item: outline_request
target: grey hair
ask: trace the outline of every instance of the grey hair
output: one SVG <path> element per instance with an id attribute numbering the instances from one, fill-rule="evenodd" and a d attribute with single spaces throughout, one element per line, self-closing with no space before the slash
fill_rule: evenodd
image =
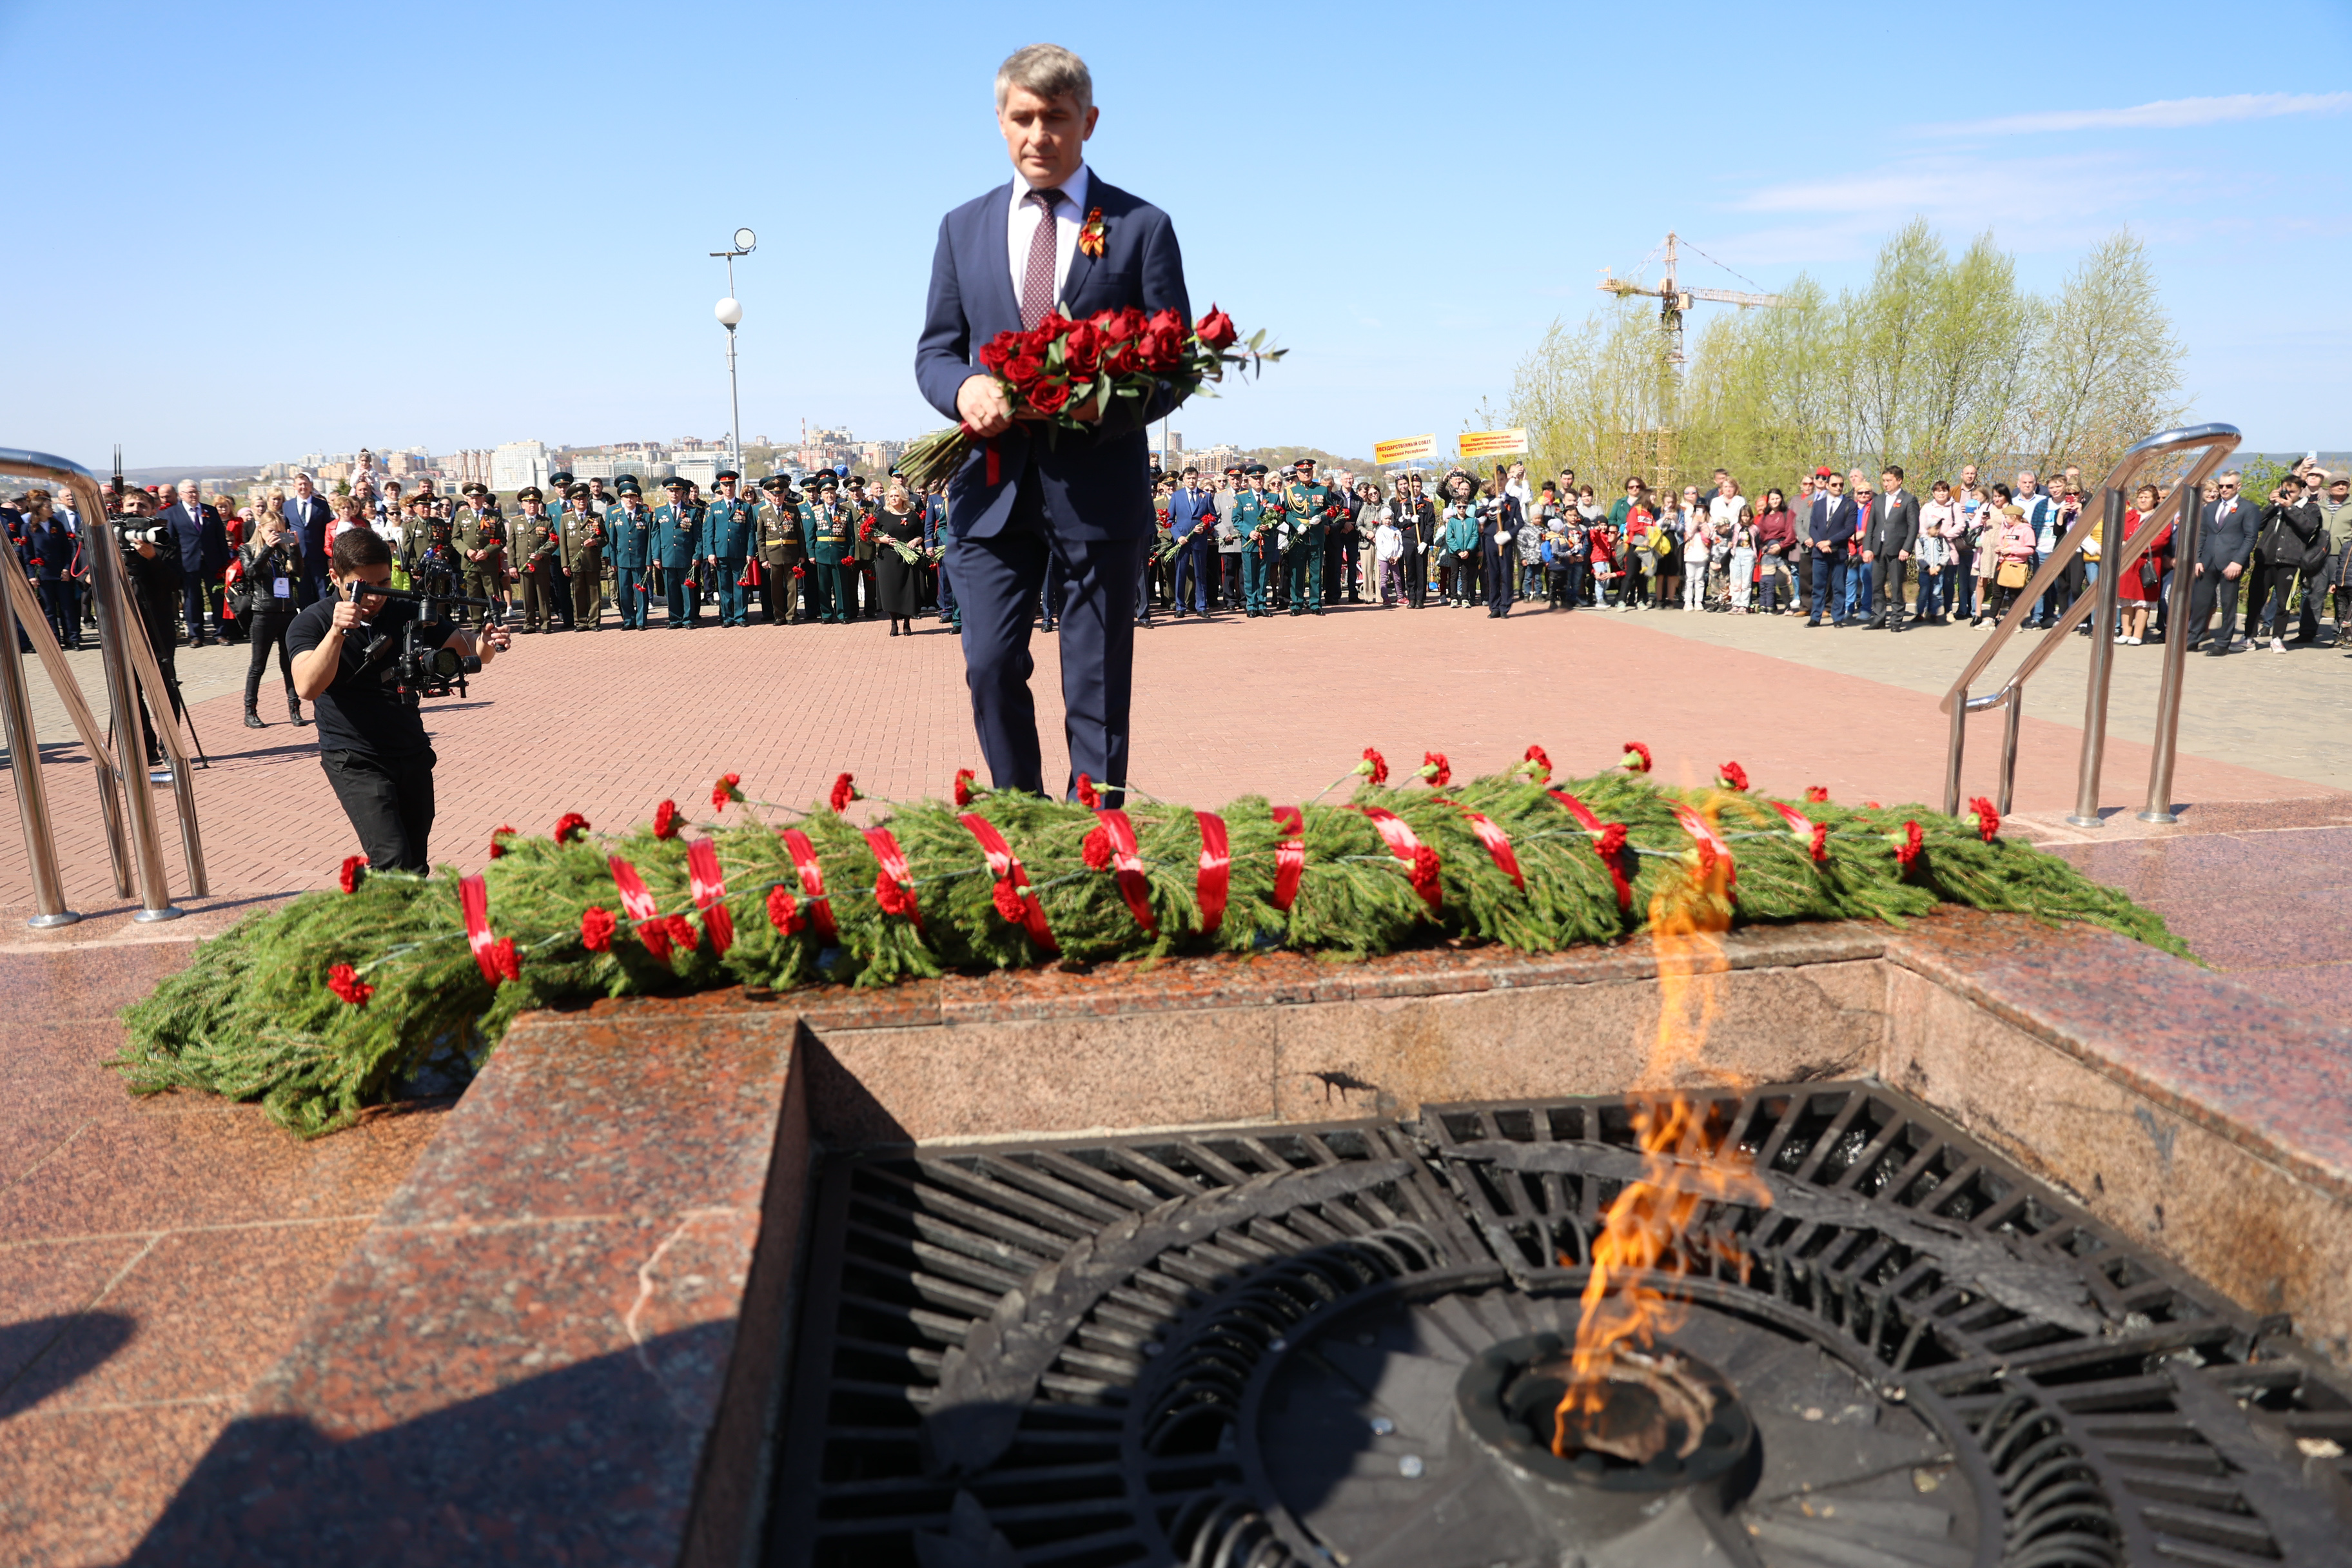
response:
<path id="1" fill-rule="evenodd" d="M 1015 51 L 1001 64 L 994 84 L 995 106 L 1002 112 L 1011 89 L 1018 86 L 1049 100 L 1066 95 L 1073 97 L 1081 115 L 1092 106 L 1092 81 L 1087 67 L 1077 55 L 1055 44 L 1033 44 Z"/>

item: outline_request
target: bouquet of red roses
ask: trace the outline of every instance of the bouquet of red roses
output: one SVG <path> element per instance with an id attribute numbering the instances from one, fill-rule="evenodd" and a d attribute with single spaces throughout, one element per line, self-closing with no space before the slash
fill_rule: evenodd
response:
<path id="1" fill-rule="evenodd" d="M 1148 398 L 1165 386 L 1181 398 L 1201 392 L 1205 383 L 1223 379 L 1228 366 L 1247 374 L 1286 352 L 1264 348 L 1263 330 L 1243 342 L 1229 315 L 1213 308 L 1189 329 L 1174 311 L 1164 310 L 1150 316 L 1134 308 L 1102 311 L 1078 321 L 1051 312 L 1032 330 L 1003 331 L 979 351 L 980 364 L 1002 387 L 1018 420 L 1044 425 L 1049 441 L 1062 429 L 1084 430 L 1098 423 L 1118 401 Z M 912 442 L 901 458 L 898 471 L 918 489 L 943 481 L 960 467 L 980 437 L 961 424 Z M 997 482 L 992 445 L 990 483 Z"/>

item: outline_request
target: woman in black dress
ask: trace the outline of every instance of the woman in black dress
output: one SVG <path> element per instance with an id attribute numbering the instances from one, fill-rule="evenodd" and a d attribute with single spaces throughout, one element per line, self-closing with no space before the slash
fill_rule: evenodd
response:
<path id="1" fill-rule="evenodd" d="M 902 621 L 906 635 L 912 636 L 912 620 L 918 607 L 923 545 L 922 519 L 903 479 L 892 475 L 882 505 L 873 516 L 877 609 L 890 620 L 890 637 L 900 636 Z"/>

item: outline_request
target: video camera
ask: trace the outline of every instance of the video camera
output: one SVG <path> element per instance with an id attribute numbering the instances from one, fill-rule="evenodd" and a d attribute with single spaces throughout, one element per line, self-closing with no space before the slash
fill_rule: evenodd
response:
<path id="1" fill-rule="evenodd" d="M 360 674 L 374 673 L 404 704 L 415 709 L 423 698 L 467 694 L 466 677 L 481 671 L 478 655 L 462 655 L 445 646 L 423 646 L 419 640 L 421 631 L 436 624 L 439 605 L 476 605 L 488 611 L 487 624 L 499 625 L 502 612 L 493 601 L 383 587 L 355 581 L 348 584 L 351 602 L 356 604 L 364 596 L 378 596 L 393 602 L 366 626 L 373 635 L 364 654 Z"/>
<path id="2" fill-rule="evenodd" d="M 172 543 L 173 536 L 170 527 L 157 523 L 153 518 L 121 516 L 112 520 L 120 547 L 127 552 L 135 551 L 142 543 L 164 548 Z"/>

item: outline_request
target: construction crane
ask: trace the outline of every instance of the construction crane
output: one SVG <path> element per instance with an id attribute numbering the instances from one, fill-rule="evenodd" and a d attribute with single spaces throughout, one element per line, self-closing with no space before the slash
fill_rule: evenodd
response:
<path id="1" fill-rule="evenodd" d="M 1664 242 L 1664 272 L 1660 286 L 1653 288 L 1633 280 L 1606 276 L 1597 287 L 1622 298 L 1638 294 L 1661 299 L 1661 323 L 1667 341 L 1667 363 L 1676 365 L 1684 363 L 1684 315 L 1699 300 L 1736 304 L 1743 309 L 1780 306 L 1786 301 L 1776 294 L 1681 287 L 1677 279 L 1678 236 L 1670 230 Z"/>

